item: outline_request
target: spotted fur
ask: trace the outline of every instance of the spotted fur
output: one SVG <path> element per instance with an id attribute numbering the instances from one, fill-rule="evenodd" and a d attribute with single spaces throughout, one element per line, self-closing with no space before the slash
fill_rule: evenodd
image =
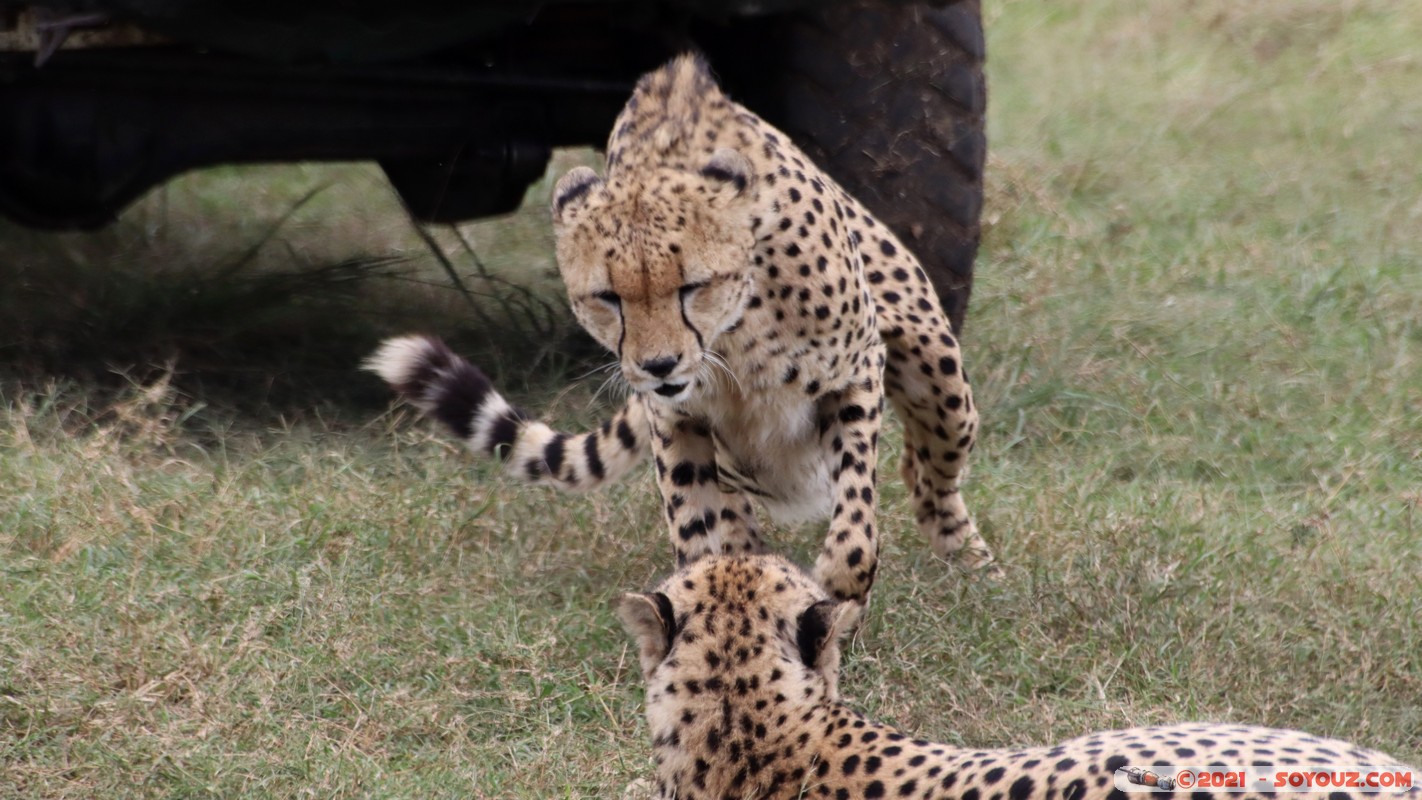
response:
<path id="1" fill-rule="evenodd" d="M 636 643 L 646 685 L 646 713 L 653 740 L 656 797 L 665 800 L 754 800 L 900 798 L 956 800 L 1124 800 L 1112 779 L 1118 767 L 1163 765 L 1276 765 L 1393 766 L 1398 762 L 1383 753 L 1297 731 L 1228 724 L 1193 723 L 1093 733 L 1055 745 L 989 749 L 957 747 L 918 739 L 862 715 L 841 702 L 837 685 L 840 637 L 857 619 L 862 608 L 854 601 L 835 601 L 794 565 L 773 555 L 707 557 L 668 578 L 652 593 L 619 596 L 613 606 Z M 1201 789 L 1190 795 L 1193 800 L 1209 800 L 1216 793 Z M 1329 800 L 1342 800 L 1352 795 L 1339 790 Z M 1406 796 L 1415 800 L 1422 792 L 1415 788 Z"/>
<path id="2" fill-rule="evenodd" d="M 645 448 L 655 462 L 668 528 L 679 565 L 709 553 L 757 552 L 764 549 L 751 498 L 782 522 L 828 519 L 828 532 L 814 574 L 835 597 L 865 599 L 875 576 L 880 537 L 876 519 L 878 442 L 886 395 L 905 425 L 903 470 L 919 526 L 937 553 L 974 569 L 993 560 L 962 500 L 958 483 L 979 424 L 957 342 L 923 269 L 898 239 L 770 125 L 723 95 L 701 60 L 685 55 L 640 80 L 608 142 L 606 177 L 578 167 L 557 182 L 552 203 L 558 262 L 574 312 L 584 327 L 616 356 L 633 394 L 609 427 L 580 437 L 555 432 L 504 402 L 477 371 L 431 340 L 401 339 L 387 344 L 371 363 L 391 383 L 479 450 L 504 454 L 514 475 L 570 488 L 589 488 L 620 475 Z"/>

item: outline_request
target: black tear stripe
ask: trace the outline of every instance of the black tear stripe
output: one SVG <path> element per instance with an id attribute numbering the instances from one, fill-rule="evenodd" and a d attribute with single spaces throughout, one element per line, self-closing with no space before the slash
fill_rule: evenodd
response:
<path id="1" fill-rule="evenodd" d="M 684 323 L 694 334 L 698 345 L 698 349 L 705 350 L 704 340 L 700 332 L 691 322 L 687 314 L 685 300 L 681 299 L 679 306 L 680 313 Z"/>
<path id="2" fill-rule="evenodd" d="M 619 307 L 619 333 L 616 353 L 620 363 L 624 347 L 626 332 L 626 324 L 625 317 Z"/>

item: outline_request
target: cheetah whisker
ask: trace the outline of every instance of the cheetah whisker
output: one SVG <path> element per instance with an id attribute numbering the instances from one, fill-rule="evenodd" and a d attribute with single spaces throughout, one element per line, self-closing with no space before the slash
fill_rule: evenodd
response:
<path id="1" fill-rule="evenodd" d="M 574 381 L 581 381 L 599 373 L 607 372 L 616 368 L 619 366 L 619 361 L 615 360 L 603 365 L 595 367 L 576 377 Z"/>
<path id="2" fill-rule="evenodd" d="M 630 387 L 619 367 L 619 362 L 615 362 L 591 371 L 589 375 L 598 372 L 608 372 L 608 374 L 600 384 L 591 401 L 596 402 L 601 396 L 611 388 L 614 395 L 620 394 L 625 397 L 628 393 Z"/>
<path id="3" fill-rule="evenodd" d="M 703 350 L 703 364 L 708 364 L 713 367 L 716 368 L 733 382 L 738 392 L 744 394 L 744 388 L 737 376 L 726 361 L 723 355 L 715 351 L 709 350 Z"/>

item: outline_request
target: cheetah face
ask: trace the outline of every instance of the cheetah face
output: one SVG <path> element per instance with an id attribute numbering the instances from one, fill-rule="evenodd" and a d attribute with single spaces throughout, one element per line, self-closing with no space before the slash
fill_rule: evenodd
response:
<path id="1" fill-rule="evenodd" d="M 768 697 L 779 696 L 831 701 L 838 699 L 839 641 L 862 617 L 863 606 L 855 601 L 833 601 L 811 577 L 782 557 L 772 555 L 712 556 L 702 558 L 667 578 L 653 593 L 626 593 L 614 600 L 614 609 L 638 645 L 640 665 L 648 685 L 648 711 L 652 718 L 680 715 L 694 695 L 709 703 L 719 704 L 718 692 L 745 694 L 744 687 Z M 705 688 L 701 693 L 687 691 L 693 685 Z"/>
<path id="2" fill-rule="evenodd" d="M 717 338 L 739 322 L 753 290 L 749 259 L 754 240 L 750 212 L 753 176 L 749 162 L 737 152 L 722 148 L 696 174 L 665 168 L 604 181 L 583 166 L 562 177 L 554 191 L 553 215 L 559 267 L 576 317 L 594 338 L 618 356 L 622 373 L 633 389 L 673 404 L 687 400 L 713 376 L 718 360 L 714 350 Z"/>

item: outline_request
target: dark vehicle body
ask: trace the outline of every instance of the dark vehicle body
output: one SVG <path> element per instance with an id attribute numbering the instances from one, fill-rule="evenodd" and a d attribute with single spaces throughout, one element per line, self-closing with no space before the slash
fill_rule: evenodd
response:
<path id="1" fill-rule="evenodd" d="M 528 185 L 544 174 L 552 148 L 601 145 L 637 77 L 682 50 L 702 50 L 732 94 L 796 139 L 823 167 L 881 216 L 921 257 L 957 326 L 962 324 L 977 246 L 984 147 L 983 37 L 977 0 L 928 3 L 803 0 L 410 0 L 398 3 L 142 0 L 0 3 L 0 214 L 41 229 L 101 227 L 146 190 L 185 170 L 216 164 L 310 160 L 375 160 L 417 219 L 449 223 L 504 213 L 518 206 Z"/>

